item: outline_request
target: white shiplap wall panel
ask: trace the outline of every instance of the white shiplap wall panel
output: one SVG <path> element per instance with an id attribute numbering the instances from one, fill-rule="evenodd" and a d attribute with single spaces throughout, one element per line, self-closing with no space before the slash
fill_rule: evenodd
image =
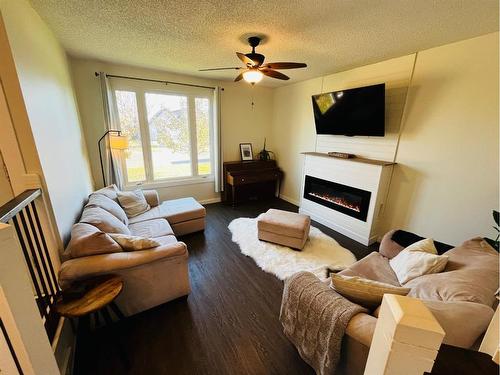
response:
<path id="1" fill-rule="evenodd" d="M 334 135 L 317 135 L 316 140 L 316 152 L 327 152 L 332 151 L 352 153 L 362 157 L 370 158 L 388 161 L 394 161 L 401 125 L 402 116 L 406 100 L 406 96 L 413 64 L 413 55 L 406 58 L 403 62 L 399 61 L 396 69 L 392 70 L 385 68 L 380 70 L 375 67 L 371 72 L 364 72 L 362 79 L 350 80 L 349 76 L 345 77 L 334 75 L 325 77 L 322 92 L 335 91 L 381 83 L 386 83 L 385 137 L 366 137 L 362 136 L 350 137 Z"/>

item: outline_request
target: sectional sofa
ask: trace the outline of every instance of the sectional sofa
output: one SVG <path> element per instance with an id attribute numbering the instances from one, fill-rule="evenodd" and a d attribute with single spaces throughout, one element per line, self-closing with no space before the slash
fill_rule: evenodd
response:
<path id="1" fill-rule="evenodd" d="M 434 241 L 438 254 L 445 254 L 449 257 L 445 270 L 439 273 L 423 275 L 407 282 L 403 286 L 411 289 L 408 296 L 420 299 L 433 314 L 445 331 L 444 343 L 459 347 L 476 349 L 494 314 L 494 310 L 498 303 L 496 296 L 499 283 L 499 253 L 481 238 L 474 238 L 456 247 Z M 412 233 L 399 230 L 394 230 L 384 235 L 378 252 L 373 252 L 339 273 L 348 276 L 356 276 L 399 286 L 398 278 L 388 262 L 407 246 L 424 238 Z M 378 316 L 378 309 L 369 312 L 355 315 L 347 326 L 342 344 L 341 357 L 338 370 L 338 374 L 363 375 Z"/>
<path id="2" fill-rule="evenodd" d="M 83 210 L 80 220 L 72 228 L 70 241 L 63 255 L 63 261 L 59 274 L 59 284 L 63 290 L 79 280 L 105 274 L 120 275 L 124 281 L 124 287 L 116 302 L 125 315 L 131 315 L 148 309 L 179 297 L 189 294 L 190 290 L 188 267 L 188 251 L 185 244 L 176 237 L 205 229 L 205 208 L 192 198 L 185 198 L 160 202 L 157 192 L 153 190 L 143 190 L 144 195 L 151 208 L 146 212 L 129 219 L 117 201 L 117 190 L 114 185 L 99 190 L 90 195 L 88 201 Z M 124 251 L 121 246 L 110 237 L 109 232 L 151 238 L 161 244 L 157 247 L 136 251 Z"/>

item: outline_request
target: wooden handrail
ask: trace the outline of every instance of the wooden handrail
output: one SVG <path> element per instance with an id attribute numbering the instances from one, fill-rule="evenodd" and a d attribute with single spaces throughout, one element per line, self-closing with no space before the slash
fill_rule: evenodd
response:
<path id="1" fill-rule="evenodd" d="M 28 273 L 31 279 L 32 285 L 35 295 L 35 300 L 46 329 L 49 339 L 53 339 L 58 322 L 58 316 L 52 311 L 52 307 L 56 300 L 60 292 L 54 267 L 50 256 L 44 231 L 42 227 L 35 200 L 42 197 L 42 193 L 41 189 L 27 190 L 0 207 L 0 223 L 11 225 L 13 228 L 18 240 L 19 247 L 24 257 Z"/>
<path id="2" fill-rule="evenodd" d="M 6 223 L 26 207 L 33 201 L 41 195 L 41 189 L 32 189 L 25 191 L 16 197 L 6 203 L 0 207 L 0 222 Z"/>

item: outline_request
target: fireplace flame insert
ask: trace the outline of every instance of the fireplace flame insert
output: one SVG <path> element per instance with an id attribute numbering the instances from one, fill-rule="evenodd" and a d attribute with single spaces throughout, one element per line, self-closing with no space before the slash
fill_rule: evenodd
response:
<path id="1" fill-rule="evenodd" d="M 341 184 L 306 175 L 304 189 L 304 198 L 340 212 L 360 220 L 366 221 L 371 197 L 371 192 Z"/>

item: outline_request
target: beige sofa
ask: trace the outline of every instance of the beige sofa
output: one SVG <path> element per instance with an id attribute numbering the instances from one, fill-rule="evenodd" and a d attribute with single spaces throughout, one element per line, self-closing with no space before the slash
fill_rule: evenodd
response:
<path id="1" fill-rule="evenodd" d="M 97 191 L 90 195 L 79 222 L 73 226 L 70 241 L 63 255 L 63 261 L 59 273 L 59 282 L 62 289 L 66 289 L 75 281 L 103 274 L 113 274 L 123 276 L 124 287 L 116 302 L 125 315 L 131 315 L 190 293 L 190 287 L 188 268 L 188 252 L 185 244 L 177 240 L 176 236 L 203 230 L 205 226 L 205 208 L 192 198 L 173 200 L 160 203 L 157 192 L 153 190 L 144 190 L 144 195 L 151 209 L 144 213 L 129 219 L 117 202 L 116 187 L 112 186 Z M 136 251 L 125 251 L 107 234 L 116 233 L 152 238 L 161 244 L 157 247 Z"/>
<path id="2" fill-rule="evenodd" d="M 461 245 L 454 248 L 444 244 L 436 244 L 438 251 L 447 255 L 449 259 L 445 269 L 442 273 L 421 276 L 402 285 L 411 289 L 409 296 L 421 299 L 433 314 L 446 333 L 443 343 L 466 348 L 476 348 L 493 317 L 496 300 L 495 296 L 499 283 L 499 254 L 479 237 L 465 242 Z M 390 231 L 382 240 L 379 252 L 374 252 L 339 273 L 348 276 L 357 276 L 400 286 L 397 278 L 389 264 L 389 259 L 395 256 L 405 247 L 422 238 L 408 232 L 400 231 Z M 378 309 L 367 314 L 363 313 L 354 316 L 349 323 L 343 340 L 338 373 L 352 375 L 363 374 L 366 361 L 377 321 Z M 393 236 L 399 238 L 400 244 L 394 240 Z"/>

